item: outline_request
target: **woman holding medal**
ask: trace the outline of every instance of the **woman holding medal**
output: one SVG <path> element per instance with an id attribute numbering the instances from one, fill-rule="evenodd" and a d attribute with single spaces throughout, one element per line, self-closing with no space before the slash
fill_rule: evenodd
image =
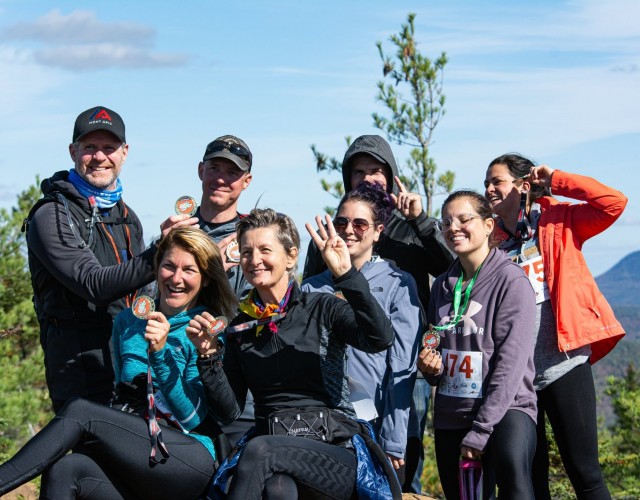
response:
<path id="1" fill-rule="evenodd" d="M 605 356 L 625 334 L 589 271 L 581 251 L 584 242 L 611 226 L 624 210 L 627 200 L 623 194 L 588 177 L 552 169 L 546 165 L 536 166 L 528 159 L 516 154 L 507 154 L 493 160 L 486 171 L 485 195 L 498 219 L 502 242 L 500 246 L 510 258 L 524 269 L 536 293 L 537 314 L 534 333 L 536 374 L 534 384 L 538 397 L 539 409 L 537 426 L 538 440 L 533 470 L 536 500 L 550 499 L 548 471 L 549 463 L 545 426 L 545 414 L 549 419 L 564 465 L 578 499 L 609 499 L 610 495 L 603 478 L 598 458 L 595 390 L 590 365 Z M 555 200 L 551 193 L 587 203 L 572 204 Z"/>
<path id="2" fill-rule="evenodd" d="M 443 204 L 440 225 L 446 245 L 458 256 L 448 271 L 436 279 L 432 288 L 428 314 L 429 330 L 424 337 L 423 344 L 428 346 L 419 355 L 418 366 L 430 384 L 437 385 L 434 410 L 435 450 L 440 480 L 447 499 L 459 498 L 458 463 L 461 458 L 482 460 L 483 469 L 483 491 L 487 499 L 498 485 L 500 498 L 534 499 L 530 473 L 535 447 L 536 396 L 533 387 L 533 348 L 532 335 L 535 319 L 535 295 L 522 270 L 496 248 L 493 238 L 494 223 L 491 208 L 485 198 L 473 191 L 458 191 L 451 194 Z"/>
<path id="3" fill-rule="evenodd" d="M 226 322 L 220 315 L 232 315 L 237 301 L 228 284 L 218 248 L 201 229 L 185 227 L 172 230 L 160 242 L 154 261 L 159 292 L 158 303 L 145 296 L 137 298 L 132 309 L 124 310 L 115 320 L 113 337 L 118 394 L 113 408 L 81 399 L 70 400 L 53 419 L 12 458 L 0 466 L 0 496 L 42 473 L 41 498 L 87 498 L 96 499 L 135 498 L 200 498 L 215 472 L 216 460 L 210 424 L 207 420 L 207 400 L 196 366 L 197 351 L 184 333 L 189 321 L 206 310 L 218 316 L 224 329 Z M 155 419 L 162 412 L 176 427 L 158 426 Z M 137 412 L 148 409 L 148 422 Z"/>
<path id="4" fill-rule="evenodd" d="M 360 456 L 352 446 L 352 437 L 362 432 L 349 399 L 346 352 L 348 345 L 367 352 L 381 352 L 393 343 L 393 327 L 370 292 L 366 279 L 352 265 L 346 243 L 337 234 L 330 218 L 326 217 L 326 229 L 318 216 L 318 234 L 307 223 L 307 228 L 332 273 L 334 286 L 342 291 L 345 300 L 328 293 L 302 293 L 294 279 L 300 243 L 299 233 L 291 219 L 270 209 L 255 209 L 236 224 L 240 250 L 240 267 L 253 288 L 239 306 L 241 312 L 227 327 L 225 343 L 215 355 L 198 361 L 198 367 L 211 400 L 218 401 L 226 396 L 236 407 L 235 418 L 241 413 L 248 389 L 254 396 L 256 421 L 255 432 L 239 441 L 241 453 L 223 464 L 214 481 L 214 488 L 218 495 L 226 494 L 229 474 L 233 474 L 227 498 L 245 500 L 265 498 L 294 500 L 299 497 L 350 498 L 361 485 L 356 480 Z M 206 313 L 191 320 L 187 332 L 199 349 L 211 349 L 213 345 L 205 330 L 213 319 Z M 389 475 L 395 476 L 379 447 Z M 371 482 L 369 487 L 381 489 L 381 484 Z M 401 495 L 397 484 L 397 498 Z"/>
<path id="5" fill-rule="evenodd" d="M 402 484 L 404 469 L 410 407 L 415 379 L 417 354 L 423 326 L 422 314 L 415 281 L 412 276 L 375 254 L 374 248 L 395 206 L 393 200 L 380 185 L 363 181 L 356 188 L 345 195 L 340 202 L 333 223 L 338 234 L 346 243 L 353 266 L 361 272 L 367 280 L 373 293 L 393 325 L 396 336 L 392 347 L 381 353 L 368 353 L 349 348 L 349 376 L 362 384 L 372 398 L 379 416 L 374 426 L 381 445 L 397 472 Z M 305 280 L 301 290 L 335 293 L 332 276 L 329 270 Z"/>

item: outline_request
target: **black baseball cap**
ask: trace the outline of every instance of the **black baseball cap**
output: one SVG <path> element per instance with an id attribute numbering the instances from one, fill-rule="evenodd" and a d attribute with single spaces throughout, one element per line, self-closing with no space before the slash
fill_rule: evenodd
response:
<path id="1" fill-rule="evenodd" d="M 246 143 L 237 137 L 232 135 L 225 135 L 217 138 L 208 144 L 203 157 L 203 162 L 218 157 L 224 158 L 230 160 L 242 170 L 246 172 L 251 170 L 252 164 L 252 154 Z"/>
<path id="2" fill-rule="evenodd" d="M 126 142 L 125 133 L 125 126 L 123 121 L 119 114 L 114 111 L 102 106 L 97 106 L 82 112 L 77 118 L 75 122 L 72 142 L 76 142 L 87 134 L 97 130 L 103 130 L 111 133 L 124 143 Z"/>

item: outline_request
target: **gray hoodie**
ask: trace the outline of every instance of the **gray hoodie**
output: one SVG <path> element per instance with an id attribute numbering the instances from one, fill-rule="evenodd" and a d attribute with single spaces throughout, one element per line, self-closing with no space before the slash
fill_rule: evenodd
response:
<path id="1" fill-rule="evenodd" d="M 435 401 L 434 427 L 438 429 L 470 429 L 461 445 L 483 450 L 496 424 L 500 422 L 508 410 L 522 411 L 536 421 L 537 412 L 536 395 L 533 387 L 534 369 L 533 357 L 536 316 L 535 294 L 524 272 L 501 251 L 494 248 L 489 252 L 473 286 L 467 310 L 454 329 L 441 332 L 440 349 L 445 367 L 443 374 L 437 377 L 424 377 L 433 385 L 438 385 Z M 452 315 L 453 288 L 462 271 L 457 258 L 447 272 L 436 279 L 432 288 L 428 317 L 429 324 L 445 325 Z"/>
<path id="2" fill-rule="evenodd" d="M 416 372 L 416 363 L 422 324 L 421 309 L 414 279 L 409 274 L 398 269 L 378 256 L 372 261 L 366 262 L 360 270 L 369 283 L 370 290 L 391 321 L 396 334 L 394 343 L 387 351 L 371 354 L 349 347 L 348 356 L 348 375 L 362 384 L 374 401 L 379 417 L 376 427 L 381 446 L 385 452 L 400 458 L 404 457 L 407 440 L 407 432 L 409 412 Z M 307 293 L 312 291 L 334 293 L 333 280 L 329 270 L 305 280 L 300 288 Z"/>

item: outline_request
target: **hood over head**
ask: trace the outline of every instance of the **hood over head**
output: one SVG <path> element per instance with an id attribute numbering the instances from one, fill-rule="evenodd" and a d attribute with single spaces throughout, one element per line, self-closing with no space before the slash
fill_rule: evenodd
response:
<path id="1" fill-rule="evenodd" d="M 389 169 L 389 175 L 387 175 L 387 182 L 388 186 L 392 186 L 392 193 L 398 194 L 398 188 L 395 182 L 394 177 L 398 175 L 398 168 L 389 143 L 382 137 L 378 135 L 363 135 L 355 139 L 346 152 L 342 164 L 342 171 L 344 187 L 346 192 L 350 192 L 353 188 L 351 184 L 351 175 L 352 161 L 355 156 L 361 154 L 366 154 L 372 157 L 376 160 L 386 165 Z"/>

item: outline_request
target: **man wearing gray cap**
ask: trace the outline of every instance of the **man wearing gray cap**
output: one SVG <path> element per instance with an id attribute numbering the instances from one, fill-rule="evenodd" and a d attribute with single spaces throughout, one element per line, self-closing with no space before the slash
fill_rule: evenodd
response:
<path id="1" fill-rule="evenodd" d="M 236 239 L 236 224 L 244 215 L 237 211 L 239 196 L 250 185 L 252 178 L 251 170 L 253 161 L 252 153 L 244 141 L 233 135 L 224 135 L 214 140 L 207 145 L 202 161 L 198 164 L 198 174 L 202 184 L 202 198 L 196 214 L 201 229 L 208 233 L 219 247 L 229 282 L 239 300 L 245 297 L 252 287 L 246 280 L 239 265 L 239 249 Z M 235 444 L 244 433 L 255 424 L 253 398 L 249 391 L 243 412 L 239 418 L 231 424 L 222 426 L 231 443 Z"/>
<path id="2" fill-rule="evenodd" d="M 59 411 L 67 400 L 79 396 L 105 404 L 111 399 L 114 386 L 114 374 L 111 355 L 112 320 L 121 310 L 130 306 L 136 289 L 152 281 L 155 245 L 144 251 L 142 227 L 138 217 L 122 199 L 122 187 L 119 176 L 128 154 L 124 122 L 117 113 L 102 105 L 85 111 L 77 117 L 69 150 L 74 166 L 71 170 L 58 172 L 41 183 L 43 197 L 32 208 L 23 227 L 27 232 L 28 257 L 34 296 L 34 304 L 40 326 L 40 339 L 43 350 L 47 385 L 54 410 Z M 196 222 L 185 216 L 172 216 L 160 225 L 163 236 L 174 226 Z"/>
<path id="3" fill-rule="evenodd" d="M 224 264 L 230 284 L 239 299 L 243 298 L 251 287 L 245 279 L 239 266 L 239 255 L 237 243 L 235 239 L 235 224 L 243 216 L 236 211 L 240 195 L 251 183 L 252 154 L 246 143 L 237 137 L 230 135 L 224 135 L 214 140 L 207 145 L 202 161 L 198 164 L 198 174 L 202 184 L 202 199 L 196 215 L 200 226 L 220 247 Z"/>

